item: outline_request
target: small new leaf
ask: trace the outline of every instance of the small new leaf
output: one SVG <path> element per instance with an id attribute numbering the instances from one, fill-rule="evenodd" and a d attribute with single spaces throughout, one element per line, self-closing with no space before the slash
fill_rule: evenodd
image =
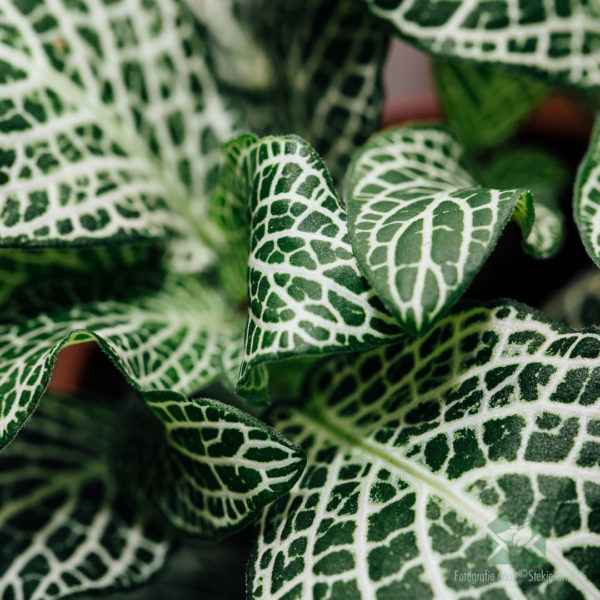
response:
<path id="1" fill-rule="evenodd" d="M 574 190 L 574 216 L 581 239 L 588 254 L 595 263 L 600 267 L 600 138 L 600 118 L 597 118 L 588 149 L 579 167 Z"/>
<path id="2" fill-rule="evenodd" d="M 402 333 L 360 273 L 348 239 L 346 216 L 337 198 L 326 168 L 310 145 L 296 136 L 253 138 L 245 134 L 225 147 L 228 155 L 215 203 L 222 227 L 229 221 L 234 227 L 241 227 L 245 218 L 250 250 L 248 261 L 248 320 L 244 357 L 239 377 L 239 391 L 243 394 L 251 369 L 262 363 L 302 355 L 361 349 L 398 339 Z"/>
<path id="3" fill-rule="evenodd" d="M 462 294 L 496 244 L 504 227 L 512 215 L 527 236 L 532 225 L 533 213 L 530 194 L 522 189 L 499 190 L 482 188 L 464 168 L 462 150 L 457 141 L 442 128 L 430 126 L 415 126 L 394 129 L 375 136 L 356 153 L 348 172 L 346 195 L 349 231 L 356 258 L 363 273 L 377 294 L 409 333 L 414 334 L 427 330 Z"/>

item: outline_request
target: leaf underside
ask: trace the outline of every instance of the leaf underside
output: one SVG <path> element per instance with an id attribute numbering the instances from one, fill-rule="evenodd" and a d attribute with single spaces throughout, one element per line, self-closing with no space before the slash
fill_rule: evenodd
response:
<path id="1" fill-rule="evenodd" d="M 549 323 L 546 318 L 522 305 L 497 303 L 488 307 L 465 308 L 444 318 L 428 335 L 406 344 L 385 347 L 361 354 L 331 357 L 308 378 L 303 398 L 310 398 L 304 408 L 278 407 L 272 416 L 280 430 L 308 451 L 308 468 L 292 493 L 265 510 L 249 573 L 251 598 L 325 597 L 364 598 L 491 598 L 509 600 L 524 598 L 590 598 L 598 596 L 600 547 L 599 509 L 600 421 L 597 408 L 600 395 L 600 335 L 579 333 Z M 528 530 L 526 551 L 509 554 L 493 528 L 501 523 L 500 533 Z M 498 565 L 489 557 L 498 544 L 504 550 Z M 545 546 L 535 546 L 531 528 L 543 537 Z M 518 574 L 523 565 L 528 569 L 526 576 Z"/>
<path id="2" fill-rule="evenodd" d="M 596 3 L 583 0 L 575 0 L 569 3 L 520 2 L 514 0 L 501 0 L 483 3 L 478 0 L 449 1 L 441 3 L 436 0 L 364 0 L 373 13 L 392 24 L 399 35 L 420 48 L 437 56 L 450 57 L 485 65 L 498 66 L 536 76 L 551 83 L 586 88 L 597 88 L 600 84 L 600 43 L 600 11 Z"/>

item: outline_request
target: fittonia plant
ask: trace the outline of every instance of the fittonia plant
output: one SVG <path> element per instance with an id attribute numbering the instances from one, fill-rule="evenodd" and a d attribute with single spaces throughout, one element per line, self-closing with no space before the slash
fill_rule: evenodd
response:
<path id="1" fill-rule="evenodd" d="M 600 9 L 595 2 L 309 0 L 0 0 L 0 597 L 4 600 L 49 599 L 136 586 L 156 574 L 181 539 L 218 540 L 245 527 L 254 542 L 247 568 L 247 599 L 567 599 L 600 597 L 600 329 L 571 330 L 600 323 L 597 279 L 587 278 L 550 305 L 547 316 L 513 300 L 459 301 L 513 219 L 522 230 L 524 251 L 542 259 L 560 251 L 565 221 L 556 201 L 570 175 L 555 155 L 519 144 L 517 129 L 547 95 L 560 88 L 596 107 L 600 82 Z M 396 34 L 431 54 L 447 123 L 407 125 L 376 133 L 383 95 L 380 75 L 390 36 Z M 44 394 L 61 347 L 95 340 L 130 384 L 122 397 L 103 398 L 98 391 L 74 397 Z M 584 247 L 600 265 L 600 134 L 596 130 L 578 172 L 572 204 Z M 194 555 L 200 566 L 214 551 L 201 549 Z M 208 575 L 216 599 L 225 584 Z"/>

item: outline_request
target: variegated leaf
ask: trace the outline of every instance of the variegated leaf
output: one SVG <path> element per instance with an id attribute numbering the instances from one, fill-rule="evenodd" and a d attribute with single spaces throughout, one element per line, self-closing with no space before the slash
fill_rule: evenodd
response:
<path id="1" fill-rule="evenodd" d="M 433 63 L 438 94 L 450 126 L 465 146 L 472 150 L 493 147 L 507 140 L 514 134 L 529 115 L 548 93 L 549 89 L 546 85 L 533 79 L 487 66 L 444 60 L 438 60 Z"/>
<path id="2" fill-rule="evenodd" d="M 145 395 L 146 401 L 162 425 L 149 422 L 137 413 L 135 421 L 130 422 L 131 427 L 145 425 L 140 434 L 144 438 L 138 447 L 147 449 L 146 454 L 154 466 L 151 474 L 142 464 L 141 485 L 136 485 L 131 493 L 154 499 L 162 514 L 166 516 L 171 524 L 187 533 L 210 539 L 220 538 L 237 530 L 256 519 L 264 507 L 290 490 L 304 469 L 306 459 L 302 450 L 259 420 L 235 408 L 210 399 L 185 400 L 176 394 L 151 393 Z M 125 457 L 135 451 L 135 445 L 129 441 L 129 451 L 125 451 Z"/>
<path id="3" fill-rule="evenodd" d="M 18 439 L 0 454 L 0 597 L 18 600 L 47 600 L 84 592 L 121 589 L 140 584 L 154 575 L 163 564 L 170 544 L 162 531 L 120 497 L 106 460 L 110 438 L 116 422 L 116 415 L 94 402 L 46 396 L 39 410 L 24 429 Z"/>
<path id="4" fill-rule="evenodd" d="M 599 593 L 600 523 L 600 422 L 598 411 L 600 392 L 600 334 L 577 333 L 553 323 L 524 305 L 497 303 L 488 307 L 467 307 L 446 317 L 428 335 L 401 346 L 387 346 L 366 353 L 329 358 L 306 380 L 305 407 L 279 407 L 274 414 L 278 429 L 307 449 L 309 466 L 291 494 L 265 510 L 249 573 L 251 598 L 462 598 L 517 600 L 523 598 L 596 598 Z"/>
<path id="5" fill-rule="evenodd" d="M 315 148 L 326 164 L 336 185 L 341 181 L 351 155 L 378 127 L 384 92 L 382 71 L 388 46 L 389 34 L 364 6 L 354 0 L 297 0 L 277 3 L 261 0 L 263 20 L 259 36 L 266 44 L 267 53 L 278 58 L 274 61 L 275 85 L 271 92 L 277 104 L 279 114 L 277 121 L 269 114 L 269 128 L 260 132 L 265 134 L 294 133 L 305 139 Z M 272 31 L 279 31 L 280 35 L 272 36 Z"/>
<path id="6" fill-rule="evenodd" d="M 188 0 L 189 6 L 207 26 L 207 33 L 216 39 L 207 46 L 217 67 L 216 72 L 246 118 L 249 129 L 261 136 L 284 133 L 296 133 L 313 145 L 327 164 L 336 185 L 341 179 L 351 154 L 378 126 L 383 96 L 381 70 L 385 60 L 389 35 L 367 8 L 354 0 L 287 0 L 283 2 L 268 0 Z"/>
<path id="7" fill-rule="evenodd" d="M 264 505 L 289 489 L 303 468 L 303 455 L 258 421 L 230 407 L 208 400 L 188 400 L 186 396 L 225 376 L 223 358 L 238 345 L 238 371 L 243 345 L 242 322 L 228 315 L 222 296 L 193 277 L 179 278 L 170 277 L 158 291 L 142 287 L 132 297 L 119 301 L 112 299 L 83 303 L 70 309 L 45 313 L 0 327 L 0 390 L 2 446 L 11 441 L 36 406 L 46 386 L 57 354 L 65 344 L 95 339 L 135 389 L 139 391 L 161 421 L 138 418 L 127 427 L 128 438 L 138 428 L 142 436 L 136 444 L 120 453 L 127 457 L 141 453 L 155 458 L 151 475 L 145 461 L 137 490 L 149 490 L 171 524 L 202 537 L 219 537 L 248 523 Z M 130 478 L 128 460 L 125 478 Z"/>
<path id="8" fill-rule="evenodd" d="M 64 345 L 95 339 L 134 387 L 141 392 L 168 391 L 183 395 L 191 394 L 221 376 L 220 358 L 223 340 L 235 325 L 227 313 L 221 296 L 192 277 L 168 279 L 159 291 L 146 287 L 138 287 L 127 300 L 119 301 L 111 299 L 86 302 L 61 311 L 43 313 L 0 326 L 0 447 L 10 441 L 34 410 L 48 382 L 56 356 Z"/>
<path id="9" fill-rule="evenodd" d="M 215 199 L 221 215 L 229 210 L 238 215 L 238 228 L 244 218 L 248 221 L 250 248 L 248 267 L 248 306 L 249 312 L 244 359 L 240 375 L 240 389 L 242 393 L 252 368 L 262 363 L 307 354 L 355 350 L 385 343 L 400 336 L 401 332 L 360 273 L 347 236 L 346 215 L 339 203 L 325 167 L 315 152 L 306 142 L 294 136 L 256 139 L 246 135 L 229 144 L 227 163 L 231 168 L 225 169 L 219 189 L 225 191 Z"/>
<path id="10" fill-rule="evenodd" d="M 513 211 L 525 229 L 530 220 L 531 199 L 525 190 L 500 190 L 482 188 L 464 168 L 461 146 L 443 129 L 431 126 L 412 126 L 387 131 L 372 138 L 355 156 L 348 173 L 346 196 L 349 232 L 358 264 L 374 290 L 408 332 L 414 334 L 428 329 L 462 294 L 496 244 Z"/>
<path id="11" fill-rule="evenodd" d="M 1 0 L 0 5 L 0 129 L 3 145 L 0 161 L 0 231 L 3 246 L 79 244 L 152 239 L 170 234 L 207 237 L 201 217 L 206 208 L 206 196 L 214 183 L 214 175 L 220 159 L 219 142 L 233 135 L 238 117 L 223 102 L 206 59 L 206 51 L 195 20 L 178 0 L 155 2 L 120 0 L 108 3 L 99 0 L 16 2 Z"/>
<path id="12" fill-rule="evenodd" d="M 600 119 L 597 117 L 588 150 L 579 167 L 574 192 L 574 215 L 581 239 L 588 254 L 595 263 L 600 267 L 600 139 Z"/>
<path id="13" fill-rule="evenodd" d="M 373 12 L 394 26 L 399 35 L 426 51 L 438 56 L 453 57 L 488 65 L 496 65 L 525 72 L 555 83 L 587 88 L 597 88 L 600 83 L 600 9 L 595 1 L 579 0 L 568 2 L 545 3 L 536 1 L 502 0 L 491 2 L 480 0 L 451 0 L 443 2 L 436 0 L 364 0 Z"/>
<path id="14" fill-rule="evenodd" d="M 559 194 L 565 189 L 569 178 L 569 173 L 565 165 L 554 155 L 534 148 L 521 147 L 516 149 L 502 151 L 496 154 L 490 162 L 478 170 L 478 179 L 486 186 L 506 189 L 523 187 L 533 191 L 535 218 L 529 235 L 525 236 L 523 247 L 525 251 L 537 258 L 544 259 L 554 256 L 561 247 L 564 233 L 564 219 L 558 203 Z"/>

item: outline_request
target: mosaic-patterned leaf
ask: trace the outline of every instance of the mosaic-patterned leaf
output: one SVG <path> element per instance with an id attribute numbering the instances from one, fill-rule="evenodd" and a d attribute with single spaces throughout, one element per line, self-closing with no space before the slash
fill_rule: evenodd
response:
<path id="1" fill-rule="evenodd" d="M 409 333 L 414 334 L 428 329 L 462 294 L 496 244 L 514 209 L 522 227 L 526 228 L 531 201 L 526 190 L 500 190 L 482 188 L 464 168 L 461 146 L 442 128 L 427 126 L 394 129 L 375 136 L 356 154 L 348 173 L 346 196 L 349 231 L 357 261 L 372 287 Z"/>
<path id="2" fill-rule="evenodd" d="M 600 143 L 600 119 L 597 119 L 588 150 L 579 167 L 574 192 L 574 217 L 579 230 L 581 239 L 588 254 L 596 264 L 600 266 Z"/>
<path id="3" fill-rule="evenodd" d="M 0 597 L 24 600 L 46 600 L 99 590 L 121 589 L 140 584 L 154 575 L 163 564 L 170 545 L 161 531 L 140 512 L 136 512 L 118 494 L 115 480 L 110 474 L 106 460 L 108 445 L 115 422 L 115 415 L 94 402 L 54 397 L 46 397 L 35 415 L 23 430 L 18 439 L 0 454 Z"/>
<path id="4" fill-rule="evenodd" d="M 303 398 L 310 398 L 304 408 L 277 407 L 274 416 L 278 429 L 307 449 L 309 466 L 291 494 L 266 509 L 249 574 L 251 598 L 458 598 L 496 599 L 593 598 L 599 595 L 600 424 L 598 405 L 600 394 L 600 334 L 578 333 L 553 323 L 524 305 L 497 303 L 488 307 L 466 307 L 444 318 L 428 335 L 403 345 L 387 346 L 357 355 L 341 355 L 328 359 L 309 377 Z"/>
<path id="5" fill-rule="evenodd" d="M 240 3 L 251 6 L 241 15 L 250 23 L 255 23 L 255 38 L 262 42 L 265 53 L 271 58 L 273 76 L 271 85 L 261 103 L 261 111 L 264 115 L 264 126 L 256 128 L 252 123 L 252 130 L 261 135 L 295 133 L 305 139 L 315 148 L 326 164 L 336 185 L 340 183 L 351 155 L 378 127 L 383 98 L 383 80 L 381 72 L 387 51 L 389 34 L 364 6 L 354 0 L 291 0 L 275 3 L 270 0 Z"/>
<path id="6" fill-rule="evenodd" d="M 252 368 L 261 363 L 307 354 L 355 350 L 385 343 L 402 335 L 393 319 L 385 310 L 360 273 L 348 239 L 345 213 L 339 203 L 325 167 L 315 152 L 306 142 L 294 136 L 253 139 L 246 135 L 229 144 L 227 164 L 235 164 L 237 168 L 224 170 L 223 175 L 230 178 L 219 187 L 230 192 L 216 199 L 222 215 L 229 209 L 248 221 L 250 252 L 248 263 L 248 319 L 244 360 L 240 374 L 241 393 Z"/>
<path id="7" fill-rule="evenodd" d="M 522 187 L 529 189 L 533 192 L 535 218 L 529 235 L 525 236 L 523 247 L 526 252 L 537 258 L 544 259 L 554 256 L 562 245 L 564 233 L 564 218 L 558 202 L 559 194 L 564 190 L 569 179 L 569 173 L 565 165 L 555 155 L 533 148 L 522 147 L 515 149 L 506 150 L 496 154 L 490 162 L 478 170 L 478 179 L 486 186 L 504 189 Z"/>
<path id="8" fill-rule="evenodd" d="M 549 89 L 545 84 L 530 78 L 481 65 L 444 60 L 438 60 L 433 63 L 438 95 L 450 126 L 465 146 L 472 150 L 493 147 L 507 140 L 514 134 L 529 115 L 548 93 Z"/>
<path id="9" fill-rule="evenodd" d="M 394 26 L 399 35 L 426 51 L 438 56 L 453 57 L 488 65 L 498 65 L 537 76 L 553 83 L 589 88 L 600 87 L 600 10 L 597 3 L 584 0 L 548 3 L 535 1 L 501 0 L 490 2 L 483 0 L 450 0 L 442 2 L 435 0 L 364 0 L 373 12 Z"/>
<path id="10" fill-rule="evenodd" d="M 201 218 L 207 207 L 206 197 L 213 185 L 220 158 L 219 144 L 233 134 L 238 115 L 230 111 L 218 92 L 197 24 L 185 6 L 176 0 L 149 2 L 142 0 L 119 0 L 109 3 L 98 0 L 18 2 L 0 1 L 0 131 L 3 140 L 0 158 L 0 236 L 4 246 L 104 243 L 162 237 L 176 232 L 185 236 L 202 235 Z"/>
<path id="11" fill-rule="evenodd" d="M 107 300 L 84 303 L 63 311 L 43 313 L 19 321 L 6 323 L 0 327 L 0 447 L 10 441 L 34 410 L 48 382 L 56 356 L 64 345 L 95 339 L 135 388 L 143 392 L 168 390 L 180 394 L 191 394 L 221 376 L 220 356 L 223 336 L 228 336 L 234 323 L 226 312 L 221 296 L 192 277 L 167 279 L 160 292 L 141 287 L 136 296 L 123 301 Z"/>
<path id="12" fill-rule="evenodd" d="M 176 527 L 196 536 L 211 539 L 219 538 L 239 529 L 257 518 L 263 508 L 290 490 L 304 469 L 306 459 L 303 451 L 261 421 L 239 410 L 214 400 L 202 399 L 183 400 L 177 395 L 146 393 L 146 401 L 162 425 L 154 424 L 157 434 L 148 436 L 153 424 L 144 427 L 142 447 L 152 444 L 145 453 L 156 467 L 151 477 L 148 497 L 154 498 L 162 514 Z M 144 491 L 143 483 L 132 492 L 139 494 Z M 126 456 L 135 452 L 135 445 L 131 443 Z M 144 477 L 148 477 L 147 463 L 143 463 Z M 146 422 L 136 418 L 138 425 Z"/>
<path id="13" fill-rule="evenodd" d="M 381 71 L 385 61 L 389 35 L 367 8 L 354 0 L 288 0 L 281 2 L 266 0 L 187 0 L 190 8 L 205 25 L 208 38 L 207 48 L 216 67 L 215 73 L 243 115 L 250 130 L 261 136 L 285 133 L 296 133 L 311 143 L 325 160 L 336 184 L 341 180 L 351 154 L 378 126 L 383 97 L 383 83 Z"/>

